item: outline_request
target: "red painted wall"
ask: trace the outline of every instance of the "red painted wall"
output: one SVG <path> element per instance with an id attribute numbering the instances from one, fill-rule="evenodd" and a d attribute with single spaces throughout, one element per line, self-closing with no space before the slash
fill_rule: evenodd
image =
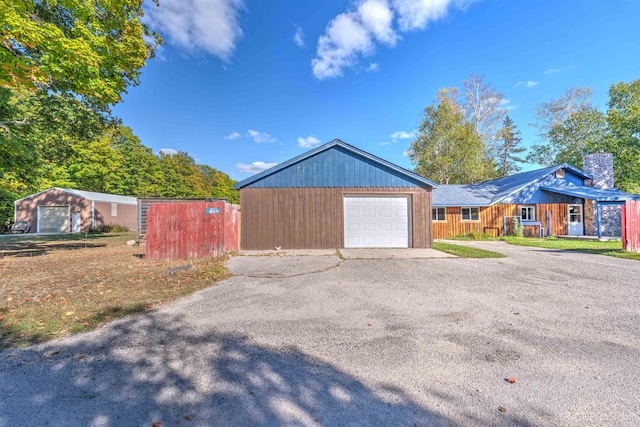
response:
<path id="1" fill-rule="evenodd" d="M 640 253 L 640 201 L 627 201 L 622 210 L 622 236 L 623 248 L 629 251 Z"/>
<path id="2" fill-rule="evenodd" d="M 210 202 L 160 203 L 151 205 L 147 215 L 146 242 L 146 258 L 153 260 L 165 260 L 212 257 L 222 256 L 226 252 L 239 250 L 239 206 L 222 201 Z"/>

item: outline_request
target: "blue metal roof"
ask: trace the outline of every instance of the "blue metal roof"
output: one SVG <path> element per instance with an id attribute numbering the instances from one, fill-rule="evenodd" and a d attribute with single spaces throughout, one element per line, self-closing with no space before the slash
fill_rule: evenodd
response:
<path id="1" fill-rule="evenodd" d="M 581 170 L 565 163 L 560 165 L 521 173 L 475 184 L 459 185 L 442 185 L 433 191 L 433 206 L 490 206 L 517 194 L 528 187 L 532 186 L 549 177 L 558 170 L 564 169 L 583 179 L 588 179 L 592 177 Z"/>
<path id="2" fill-rule="evenodd" d="M 332 141 L 235 184 L 234 188 L 239 189 L 247 187 L 260 188 L 316 188 L 323 187 L 327 188 L 343 187 L 347 188 L 360 187 L 417 187 L 427 185 L 431 187 L 438 187 L 435 183 L 410 171 L 354 147 L 340 140 L 336 139 Z"/>
<path id="3" fill-rule="evenodd" d="M 565 195 L 598 201 L 599 202 L 623 202 L 629 200 L 640 200 L 640 195 L 637 195 L 620 191 L 616 189 L 601 189 L 592 187 L 569 185 L 557 185 L 555 186 L 544 186 L 540 188 L 543 190 Z"/>

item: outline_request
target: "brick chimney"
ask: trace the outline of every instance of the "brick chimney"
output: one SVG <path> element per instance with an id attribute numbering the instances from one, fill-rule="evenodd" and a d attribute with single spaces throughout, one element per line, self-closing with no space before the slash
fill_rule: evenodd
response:
<path id="1" fill-rule="evenodd" d="M 586 154 L 583 158 L 583 171 L 592 176 L 591 186 L 603 189 L 614 189 L 614 183 L 613 154 L 604 152 L 602 149 L 599 153 Z"/>

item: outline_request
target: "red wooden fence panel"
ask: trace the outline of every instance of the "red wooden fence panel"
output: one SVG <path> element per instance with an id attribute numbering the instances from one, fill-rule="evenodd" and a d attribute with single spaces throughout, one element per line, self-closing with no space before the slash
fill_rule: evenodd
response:
<path id="1" fill-rule="evenodd" d="M 153 260 L 165 260 L 212 257 L 222 256 L 225 252 L 239 250 L 239 207 L 223 201 L 206 202 L 205 201 L 166 204 L 162 203 L 152 204 L 147 214 L 146 247 L 146 258 Z"/>
<path id="2" fill-rule="evenodd" d="M 622 220 L 623 234 L 622 236 L 623 246 L 626 250 L 640 253 L 640 200 L 632 200 L 626 202 L 622 214 Z"/>

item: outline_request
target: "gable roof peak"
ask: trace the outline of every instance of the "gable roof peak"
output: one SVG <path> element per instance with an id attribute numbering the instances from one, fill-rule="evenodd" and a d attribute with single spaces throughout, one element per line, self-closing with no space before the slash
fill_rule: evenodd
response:
<path id="1" fill-rule="evenodd" d="M 412 179 L 423 183 L 435 188 L 437 184 L 415 173 L 376 156 L 353 146 L 341 140 L 336 138 L 327 143 L 319 146 L 288 160 L 250 177 L 235 184 L 234 188 L 238 190 L 264 178 L 268 176 L 276 173 L 292 165 L 300 162 L 322 152 L 337 146 L 354 154 L 369 160 L 382 166 L 388 168 Z"/>

